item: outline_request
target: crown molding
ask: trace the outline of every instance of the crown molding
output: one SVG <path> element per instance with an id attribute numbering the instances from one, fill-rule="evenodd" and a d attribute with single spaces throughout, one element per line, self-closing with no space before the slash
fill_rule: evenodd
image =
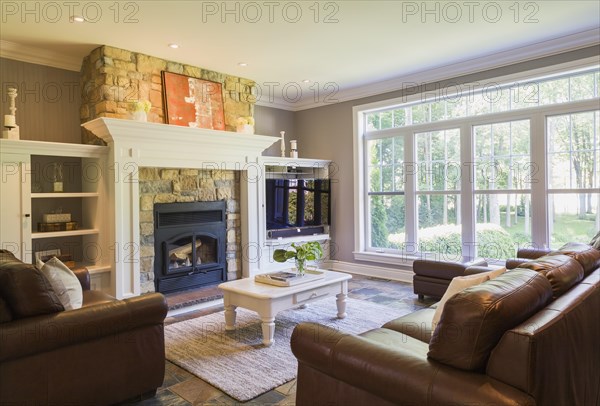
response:
<path id="1" fill-rule="evenodd" d="M 336 103 L 344 102 L 401 90 L 408 83 L 430 83 L 514 64 L 600 44 L 600 27 L 589 30 L 528 45 L 509 50 L 417 72 L 401 75 L 391 79 L 372 83 L 342 90 L 335 95 Z M 0 57 L 74 71 L 80 71 L 82 61 L 78 57 L 67 56 L 62 53 L 15 43 L 10 41 L 0 40 Z M 257 100 L 256 105 L 291 111 L 299 111 L 333 104 L 320 101 L 315 103 L 310 97 L 292 103 L 277 97 L 271 100 Z"/>
<path id="2" fill-rule="evenodd" d="M 265 102 L 257 101 L 257 105 L 293 111 L 299 111 L 368 97 L 401 90 L 408 84 L 415 83 L 421 84 L 441 81 L 492 69 L 562 53 L 600 44 L 600 27 L 578 33 L 528 45 L 509 50 L 434 68 L 399 76 L 392 79 L 376 82 L 347 89 L 341 90 L 335 95 L 337 101 L 333 103 L 326 103 L 321 101 L 316 103 L 308 98 L 301 100 L 297 103 L 290 103 L 280 99 L 276 99 L 272 102 Z"/>
<path id="3" fill-rule="evenodd" d="M 0 40 L 0 57 L 10 59 L 62 69 L 79 72 L 81 68 L 82 59 L 46 49 L 39 48 L 8 41 Z"/>

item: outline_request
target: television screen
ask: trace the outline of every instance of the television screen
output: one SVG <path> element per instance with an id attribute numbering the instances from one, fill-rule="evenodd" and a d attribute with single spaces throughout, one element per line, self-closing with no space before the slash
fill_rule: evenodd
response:
<path id="1" fill-rule="evenodd" d="M 310 226 L 320 226 L 329 225 L 330 215 L 330 181 L 326 179 L 266 179 L 266 217 L 268 230 L 275 230 L 289 228 L 298 228 Z"/>

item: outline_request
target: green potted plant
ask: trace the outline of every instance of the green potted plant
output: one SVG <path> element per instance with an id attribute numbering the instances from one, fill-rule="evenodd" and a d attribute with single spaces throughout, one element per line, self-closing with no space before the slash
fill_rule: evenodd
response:
<path id="1" fill-rule="evenodd" d="M 276 249 L 273 254 L 273 259 L 278 262 L 282 263 L 287 261 L 290 259 L 294 259 L 298 274 L 304 276 L 306 263 L 307 260 L 311 261 L 319 259 L 322 257 L 323 253 L 320 243 L 315 241 L 300 244 L 292 243 L 288 249 Z"/>

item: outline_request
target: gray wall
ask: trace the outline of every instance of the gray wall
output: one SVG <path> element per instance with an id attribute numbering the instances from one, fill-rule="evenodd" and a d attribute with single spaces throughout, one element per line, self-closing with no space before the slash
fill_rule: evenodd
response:
<path id="1" fill-rule="evenodd" d="M 81 100 L 80 73 L 3 58 L 0 58 L 0 81 L 1 85 L 0 106 L 0 119 L 3 125 L 4 114 L 10 114 L 7 93 L 9 87 L 17 87 L 16 111 L 17 123 L 20 128 L 20 139 L 27 140 L 48 141 L 81 144 L 80 111 Z"/>
<path id="2" fill-rule="evenodd" d="M 286 148 L 287 156 L 289 156 L 289 141 L 295 139 L 294 122 L 294 112 L 269 107 L 261 106 L 254 106 L 255 130 L 256 134 L 280 137 L 280 131 L 285 131 Z M 262 153 L 263 155 L 272 156 L 280 156 L 280 143 L 278 141 Z"/>
<path id="3" fill-rule="evenodd" d="M 353 126 L 352 108 L 354 106 L 403 96 L 402 90 L 297 112 L 295 116 L 295 133 L 298 139 L 300 156 L 333 160 L 339 170 L 333 176 L 336 181 L 333 185 L 332 208 L 332 238 L 335 249 L 334 258 L 341 261 L 354 262 L 352 251 L 354 250 L 354 205 Z M 427 89 L 443 88 L 449 83 L 469 83 L 502 76 L 599 55 L 599 48 L 595 46 L 557 55 L 464 76 L 431 84 Z M 413 90 L 407 88 L 406 93 L 413 94 Z"/>

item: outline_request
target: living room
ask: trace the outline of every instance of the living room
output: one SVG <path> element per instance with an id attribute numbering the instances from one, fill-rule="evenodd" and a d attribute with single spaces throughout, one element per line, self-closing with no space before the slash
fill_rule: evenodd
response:
<path id="1" fill-rule="evenodd" d="M 75 273 L 84 288 L 122 300 L 153 299 L 158 310 L 141 329 L 162 329 L 160 295 L 168 297 L 165 333 L 167 359 L 157 393 L 147 401 L 168 404 L 249 401 L 257 403 L 308 404 L 320 401 L 303 394 L 313 378 L 338 386 L 320 365 L 311 365 L 320 373 L 298 372 L 289 346 L 293 328 L 300 321 L 318 322 L 320 296 L 339 295 L 325 307 L 351 326 L 345 331 L 358 334 L 422 309 L 443 298 L 454 276 L 511 267 L 510 258 L 562 249 L 570 242 L 590 244 L 600 229 L 600 165 L 599 94 L 600 18 L 596 2 L 231 2 L 3 2 L 0 59 L 2 86 L 2 247 L 27 264 L 34 264 L 45 255 L 87 270 L 87 275 Z M 227 392 L 223 387 L 253 385 L 216 383 L 181 362 L 171 362 L 176 345 L 186 349 L 184 323 L 210 316 L 219 318 L 202 320 L 204 333 L 219 325 L 219 340 L 252 340 L 264 350 L 277 347 L 285 337 L 289 376 L 267 389 Z M 231 283 L 252 282 L 257 275 L 293 268 L 295 251 L 278 263 L 275 252 L 293 243 L 318 242 L 319 267 L 343 276 L 319 281 L 305 316 L 286 326 L 284 317 L 246 315 L 235 300 Z M 176 207 L 219 215 L 221 227 L 183 238 L 156 219 L 176 219 Z M 370 398 L 342 379 L 339 389 L 356 396 L 356 403 L 403 402 L 393 395 Z M 578 285 L 599 279 L 585 264 Z M 355 300 L 365 301 L 362 320 L 356 320 Z M 98 375 L 99 387 L 110 393 L 111 385 Z M 571 394 L 576 403 L 596 392 Z M 255 321 L 248 338 L 240 326 Z M 321 401 L 348 404 L 342 396 Z M 538 394 L 513 384 L 539 402 Z M 31 349 L 17 347 L 16 352 L 31 356 Z M 49 403 L 53 397 L 33 399 L 34 403 Z M 288 196 L 304 190 L 302 201 Z M 129 353 L 115 351 L 110 362 Z M 270 362 L 252 353 L 258 365 Z M 39 378 L 39 385 L 49 385 L 49 378 Z M 598 371 L 597 363 L 581 371 Z M 462 403 L 448 394 L 448 403 Z M 180 256 L 188 247 L 194 254 Z"/>

